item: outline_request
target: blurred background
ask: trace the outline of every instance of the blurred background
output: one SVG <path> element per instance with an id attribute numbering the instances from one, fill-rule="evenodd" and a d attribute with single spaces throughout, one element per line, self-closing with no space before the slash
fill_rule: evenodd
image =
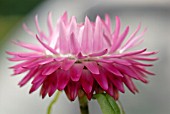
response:
<path id="1" fill-rule="evenodd" d="M 75 15 L 77 18 L 78 22 L 84 21 L 84 17 L 87 15 L 93 22 L 97 14 L 103 17 L 105 13 L 110 14 L 112 21 L 113 26 L 115 24 L 114 19 L 117 14 L 120 18 L 122 23 L 122 31 L 126 25 L 130 25 L 130 33 L 132 33 L 138 25 L 140 23 L 142 23 L 142 28 L 148 28 L 148 30 L 144 37 L 145 37 L 145 40 L 141 47 L 148 47 L 148 50 L 155 50 L 160 52 L 156 55 L 160 58 L 150 70 L 156 73 L 156 77 L 149 77 L 150 84 L 145 85 L 139 82 L 135 82 L 140 91 L 139 94 L 133 95 L 127 89 L 125 94 L 121 94 L 120 99 L 122 103 L 125 110 L 126 114 L 170 114 L 170 74 L 169 70 L 170 66 L 170 44 L 169 46 L 170 38 L 170 0 L 123 0 L 119 1 L 113 0 L 45 0 L 0 0 L 0 114 L 46 114 L 46 110 L 48 105 L 53 97 L 46 97 L 43 101 L 39 95 L 39 91 L 29 95 L 30 84 L 28 84 L 21 89 L 17 84 L 24 75 L 13 77 L 9 76 L 12 74 L 12 70 L 8 69 L 9 65 L 10 66 L 14 64 L 7 61 L 5 51 L 9 50 L 14 51 L 21 50 L 10 42 L 14 40 L 18 40 L 30 42 L 34 42 L 35 40 L 25 33 L 21 26 L 23 22 L 27 24 L 30 29 L 36 32 L 34 24 L 34 16 L 38 14 L 41 27 L 46 31 L 47 30 L 46 21 L 48 12 L 51 11 L 53 12 L 53 21 L 55 22 L 58 17 L 66 10 L 70 16 Z M 66 97 L 63 93 L 54 107 L 53 114 L 79 114 L 78 102 L 76 99 L 72 104 Z M 90 101 L 90 114 L 101 114 L 99 107 L 94 101 Z"/>

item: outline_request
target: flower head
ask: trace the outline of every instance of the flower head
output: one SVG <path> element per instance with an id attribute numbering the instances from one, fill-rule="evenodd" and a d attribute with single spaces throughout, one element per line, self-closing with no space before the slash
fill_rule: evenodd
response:
<path id="1" fill-rule="evenodd" d="M 37 15 L 35 18 L 35 22 L 37 29 L 38 33 L 36 34 L 29 30 L 27 26 L 24 23 L 23 27 L 28 34 L 29 34 L 39 42 L 39 45 L 29 43 L 21 42 L 15 42 L 15 44 L 32 51 L 28 52 L 7 52 L 8 54 L 13 56 L 8 60 L 12 61 L 21 62 L 16 65 L 11 67 L 14 71 L 14 75 L 17 75 L 26 72 L 26 76 L 19 82 L 19 85 L 22 86 L 26 84 L 32 78 L 32 86 L 29 93 L 31 93 L 41 87 L 40 95 L 41 94 L 43 98 L 48 94 L 50 97 L 57 90 L 64 90 L 70 100 L 75 100 L 80 90 L 90 99 L 92 98 L 93 94 L 101 92 L 106 92 L 115 99 L 118 99 L 119 92 L 125 93 L 124 85 L 126 85 L 133 94 L 138 91 L 136 87 L 133 82 L 133 79 L 141 81 L 147 84 L 146 75 L 155 75 L 147 70 L 145 68 L 153 65 L 141 61 L 153 61 L 158 58 L 148 57 L 156 52 L 148 52 L 144 49 L 132 51 L 127 51 L 130 49 L 138 45 L 143 41 L 142 37 L 145 32 L 145 30 L 137 36 L 137 34 L 140 29 L 140 24 L 137 28 L 134 33 L 129 36 L 126 42 L 123 40 L 126 38 L 129 31 L 129 27 L 128 25 L 122 33 L 120 31 L 120 20 L 118 16 L 116 16 L 115 30 L 112 33 L 110 17 L 106 15 L 104 20 L 97 16 L 95 22 L 91 22 L 87 16 L 84 23 L 77 23 L 75 18 L 73 15 L 69 20 L 66 12 L 57 20 L 56 26 L 53 26 L 51 17 L 51 13 L 49 13 L 47 22 L 48 26 L 49 33 L 48 35 L 43 32 L 39 26 Z"/>

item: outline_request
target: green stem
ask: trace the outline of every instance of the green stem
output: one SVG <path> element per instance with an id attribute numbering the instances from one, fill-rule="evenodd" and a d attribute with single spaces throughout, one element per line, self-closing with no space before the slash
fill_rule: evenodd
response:
<path id="1" fill-rule="evenodd" d="M 51 114 L 52 108 L 52 107 L 57 101 L 61 92 L 59 91 L 58 90 L 54 98 L 51 102 L 48 107 L 47 114 Z"/>
<path id="2" fill-rule="evenodd" d="M 79 97 L 79 102 L 81 114 L 89 114 L 88 103 L 87 97 L 85 95 L 81 97 Z"/>

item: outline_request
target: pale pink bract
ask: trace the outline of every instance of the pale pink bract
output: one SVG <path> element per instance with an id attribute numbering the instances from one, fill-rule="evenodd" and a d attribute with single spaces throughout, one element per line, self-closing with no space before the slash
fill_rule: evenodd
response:
<path id="1" fill-rule="evenodd" d="M 147 84 L 146 74 L 153 75 L 155 74 L 149 71 L 145 68 L 153 65 L 141 61 L 154 61 L 158 58 L 153 57 L 149 57 L 157 52 L 147 52 L 146 48 L 141 50 L 129 51 L 128 50 L 140 44 L 143 40 L 142 38 L 145 32 L 145 29 L 141 34 L 137 35 L 137 34 L 140 29 L 140 24 L 137 28 L 129 37 L 126 42 L 124 40 L 130 30 L 128 25 L 122 33 L 120 31 L 120 20 L 118 16 L 116 16 L 116 20 L 114 32 L 112 32 L 110 19 L 108 15 L 105 15 L 105 21 L 98 16 L 97 15 L 95 22 L 91 22 L 88 17 L 85 18 L 85 22 L 78 24 L 75 17 L 73 15 L 69 20 L 66 12 L 57 20 L 57 24 L 53 27 L 52 19 L 51 15 L 53 14 L 49 13 L 47 22 L 48 26 L 49 33 L 48 35 L 43 32 L 39 26 L 37 15 L 35 18 L 35 22 L 38 33 L 36 34 L 29 30 L 25 23 L 23 26 L 24 30 L 33 37 L 36 38 L 40 45 L 22 42 L 14 42 L 21 47 L 31 50 L 31 52 L 6 52 L 13 57 L 9 58 L 10 62 L 11 61 L 21 62 L 16 65 L 11 67 L 14 71 L 13 75 L 17 75 L 26 72 L 26 76 L 19 82 L 19 85 L 22 86 L 26 84 L 32 78 L 32 86 L 29 93 L 31 93 L 41 87 L 40 95 L 41 94 L 43 98 L 48 94 L 50 97 L 57 90 L 64 90 L 71 101 L 75 100 L 78 94 L 79 90 L 83 91 L 90 100 L 92 98 L 93 94 L 98 93 L 105 92 L 112 96 L 114 99 L 118 99 L 119 95 L 118 96 L 119 91 L 123 93 L 125 92 L 124 83 L 133 94 L 138 91 L 134 84 L 132 79 L 139 80 Z"/>

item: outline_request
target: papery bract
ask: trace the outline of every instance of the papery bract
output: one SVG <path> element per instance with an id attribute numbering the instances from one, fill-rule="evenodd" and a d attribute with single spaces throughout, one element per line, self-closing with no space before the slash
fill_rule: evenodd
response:
<path id="1" fill-rule="evenodd" d="M 120 31 L 120 20 L 118 16 L 116 16 L 115 30 L 112 33 L 110 17 L 106 15 L 104 20 L 97 16 L 95 22 L 91 22 L 88 17 L 85 18 L 85 22 L 80 24 L 76 22 L 76 18 L 73 16 L 69 19 L 68 19 L 66 11 L 57 21 L 56 25 L 52 23 L 52 15 L 53 14 L 49 13 L 47 21 L 48 28 L 49 32 L 48 35 L 43 32 L 39 26 L 38 19 L 36 15 L 35 20 L 36 27 L 38 32 L 35 34 L 23 23 L 23 27 L 25 31 L 39 42 L 39 45 L 32 44 L 23 42 L 15 42 L 15 44 L 27 49 L 31 50 L 31 52 L 6 52 L 13 57 L 8 59 L 11 61 L 21 62 L 16 65 L 11 67 L 14 71 L 14 76 L 22 73 L 27 72 L 26 76 L 19 82 L 19 85 L 22 86 L 26 84 L 32 78 L 32 86 L 29 93 L 31 93 L 41 87 L 41 94 L 43 98 L 48 94 L 50 97 L 57 90 L 64 90 L 71 101 L 75 100 L 78 94 L 78 91 L 81 90 L 87 95 L 88 99 L 92 98 L 93 94 L 98 93 L 105 92 L 112 96 L 114 99 L 118 99 L 119 95 L 119 91 L 123 93 L 125 92 L 124 83 L 129 89 L 132 93 L 139 92 L 133 82 L 133 79 L 141 81 L 147 83 L 146 74 L 153 75 L 155 74 L 149 71 L 145 68 L 153 65 L 141 61 L 154 61 L 158 58 L 150 57 L 157 52 L 148 52 L 144 49 L 132 51 L 127 51 L 140 44 L 143 40 L 142 38 L 146 30 L 141 33 L 137 35 L 140 29 L 140 24 L 137 28 L 128 38 L 128 39 L 125 43 L 125 39 L 127 36 L 129 31 L 129 27 L 128 25 L 122 33 Z"/>

